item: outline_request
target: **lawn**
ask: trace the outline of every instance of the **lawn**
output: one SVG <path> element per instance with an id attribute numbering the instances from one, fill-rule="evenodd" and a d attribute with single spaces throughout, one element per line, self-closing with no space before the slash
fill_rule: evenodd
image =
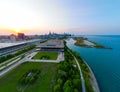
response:
<path id="1" fill-rule="evenodd" d="M 36 54 L 33 58 L 34 59 L 39 59 L 52 60 L 56 60 L 58 55 L 58 53 L 56 52 L 40 52 Z"/>
<path id="2" fill-rule="evenodd" d="M 52 89 L 56 79 L 57 64 L 51 63 L 39 63 L 27 62 L 25 63 L 24 63 L 18 66 L 18 67 L 11 71 L 1 78 L 0 79 L 0 92 L 9 92 L 7 91 L 12 92 L 52 92 Z M 23 75 L 24 74 L 28 71 L 32 69 L 40 69 L 41 72 L 40 73 L 38 78 L 35 82 L 34 84 L 30 84 L 22 86 L 21 84 L 20 86 L 19 80 Z"/>

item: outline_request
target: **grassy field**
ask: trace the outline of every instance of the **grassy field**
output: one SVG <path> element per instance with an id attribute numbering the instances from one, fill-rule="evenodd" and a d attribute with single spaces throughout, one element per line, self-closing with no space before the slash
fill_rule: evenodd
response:
<path id="1" fill-rule="evenodd" d="M 0 92 L 52 92 L 52 88 L 55 82 L 56 77 L 57 65 L 58 64 L 50 63 L 35 63 L 27 62 L 25 63 L 24 63 L 18 66 L 18 67 L 11 71 L 7 74 L 1 78 L 0 79 Z M 30 69 L 40 69 L 41 71 L 41 72 L 38 79 L 37 79 L 35 83 L 31 85 L 31 84 L 25 86 L 21 86 L 19 82 L 19 80 L 23 74 L 25 74 L 28 70 L 32 70 Z"/>
<path id="2" fill-rule="evenodd" d="M 33 58 L 34 59 L 41 59 L 52 60 L 56 60 L 57 59 L 58 53 L 56 52 L 40 52 L 36 54 Z"/>

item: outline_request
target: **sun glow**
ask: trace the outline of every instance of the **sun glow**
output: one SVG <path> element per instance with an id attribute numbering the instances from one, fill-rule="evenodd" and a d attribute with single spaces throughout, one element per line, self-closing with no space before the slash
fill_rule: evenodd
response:
<path id="1" fill-rule="evenodd" d="M 17 34 L 22 32 L 24 31 L 20 28 L 13 28 L 15 29 L 10 29 L 12 33 Z"/>
<path id="2" fill-rule="evenodd" d="M 33 12 L 35 11 L 32 11 L 27 8 L 21 7 L 16 5 L 16 4 L 5 2 L 4 1 L 2 5 L 0 2 L 0 13 L 1 11 L 0 16 L 0 28 L 2 27 L 8 29 L 12 29 L 12 31 L 16 33 L 21 32 L 21 29 L 25 29 L 23 30 L 35 28 L 39 25 L 38 20 L 39 22 L 38 17 L 38 15 Z"/>
<path id="3" fill-rule="evenodd" d="M 18 33 L 22 31 L 20 29 L 16 29 L 15 32 Z"/>

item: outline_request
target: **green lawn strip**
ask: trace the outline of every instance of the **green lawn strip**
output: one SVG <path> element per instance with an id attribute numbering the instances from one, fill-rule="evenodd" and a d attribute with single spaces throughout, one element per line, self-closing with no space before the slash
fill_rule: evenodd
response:
<path id="1" fill-rule="evenodd" d="M 9 62 L 5 62 L 5 63 L 0 65 L 0 67 L 4 66 L 13 61 L 17 59 L 18 58 L 20 58 L 18 57 L 13 59 L 12 58 Z"/>
<path id="2" fill-rule="evenodd" d="M 52 92 L 52 88 L 54 84 L 56 75 L 57 64 L 51 63 L 40 63 L 26 62 L 28 63 L 24 63 L 18 66 L 18 67 L 11 71 L 1 78 L 0 79 L 0 91 L 3 92 L 9 92 L 7 91 L 14 92 L 22 92 L 24 89 L 24 92 Z M 35 82 L 34 84 L 29 84 L 26 86 L 24 86 L 19 83 L 19 79 L 28 71 L 32 69 L 40 69 L 41 71 L 39 76 Z"/>
<path id="3" fill-rule="evenodd" d="M 25 55 L 21 55 L 23 56 L 20 56 L 10 60 L 9 62 L 6 62 L 0 66 L 0 72 L 9 67 L 16 63 L 20 60 L 25 57 Z M 16 60 L 16 61 L 15 62 L 15 60 Z M 2 69 L 2 67 L 3 67 L 3 68 Z"/>
<path id="4" fill-rule="evenodd" d="M 36 54 L 33 58 L 34 59 L 44 59 L 47 60 L 45 59 L 50 60 L 56 60 L 58 55 L 58 53 L 56 52 L 40 52 Z"/>
<path id="5" fill-rule="evenodd" d="M 18 62 L 21 58 L 16 58 L 16 59 L 8 63 L 1 67 L 0 68 L 0 72 L 9 67 Z"/>
<path id="6" fill-rule="evenodd" d="M 40 42 L 40 44 L 47 42 L 49 40 L 45 40 L 45 41 Z"/>

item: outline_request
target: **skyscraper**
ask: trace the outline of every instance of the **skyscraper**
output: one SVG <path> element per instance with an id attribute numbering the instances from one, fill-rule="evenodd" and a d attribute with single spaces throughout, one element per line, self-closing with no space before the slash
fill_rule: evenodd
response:
<path id="1" fill-rule="evenodd" d="M 25 38 L 25 37 L 24 33 L 18 33 L 18 40 L 24 40 Z"/>

